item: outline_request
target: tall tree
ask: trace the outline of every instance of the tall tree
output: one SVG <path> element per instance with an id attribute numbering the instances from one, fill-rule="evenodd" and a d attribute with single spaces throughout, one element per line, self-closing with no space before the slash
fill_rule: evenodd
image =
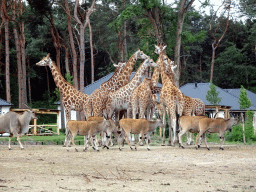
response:
<path id="1" fill-rule="evenodd" d="M 95 4 L 95 0 L 92 1 L 91 7 L 88 8 L 86 12 L 82 15 L 81 11 L 82 11 L 80 6 L 79 5 L 79 0 L 76 0 L 74 12 L 74 17 L 79 26 L 79 41 L 80 59 L 80 85 L 79 87 L 80 91 L 84 92 L 84 76 L 85 58 L 85 28 L 89 25 L 90 21 L 90 16 L 94 11 Z M 79 19 L 79 15 L 81 16 Z M 91 48 L 92 50 L 92 47 Z"/>
<path id="2" fill-rule="evenodd" d="M 242 109 L 246 109 L 250 108 L 252 104 L 250 99 L 248 98 L 247 94 L 247 90 L 241 85 L 239 97 L 239 108 Z"/>
<path id="3" fill-rule="evenodd" d="M 207 100 L 213 105 L 217 105 L 222 101 L 220 100 L 223 98 L 219 97 L 219 93 L 221 92 L 217 91 L 217 87 L 211 82 L 210 81 L 209 90 L 207 91 L 206 100 Z"/>
<path id="4" fill-rule="evenodd" d="M 13 1 L 12 4 L 12 15 L 13 29 L 15 38 L 15 42 L 17 55 L 18 75 L 19 95 L 19 108 L 24 108 L 24 104 L 27 104 L 27 91 L 26 86 L 27 88 L 26 79 L 26 65 L 25 40 L 25 36 L 24 29 L 25 27 L 24 20 L 20 19 L 22 15 L 24 10 L 23 6 L 24 6 L 21 0 L 17 1 Z"/>
<path id="5" fill-rule="evenodd" d="M 11 102 L 11 97 L 10 80 L 10 55 L 9 38 L 9 24 L 10 18 L 8 14 L 6 1 L 4 0 L 2 0 L 1 7 L 1 15 L 3 22 L 4 20 L 5 32 L 5 69 L 6 87 L 6 100 L 9 102 Z"/>
<path id="6" fill-rule="evenodd" d="M 77 62 L 77 54 L 75 46 L 73 32 L 71 20 L 72 16 L 71 18 L 71 13 L 69 7 L 68 0 L 65 0 L 65 9 L 67 16 L 67 21 L 68 29 L 69 39 L 70 43 L 69 41 L 71 47 L 72 57 L 73 74 L 74 80 L 74 84 L 75 88 L 79 89 L 78 81 L 78 77 Z"/>
<path id="7" fill-rule="evenodd" d="M 231 4 L 231 0 L 227 1 L 223 0 L 223 2 L 221 6 L 219 8 L 223 6 L 224 4 L 224 8 L 227 12 L 227 17 L 228 18 L 224 19 L 224 11 L 223 15 L 218 18 L 217 19 L 217 25 L 214 29 L 213 25 L 213 21 L 216 19 L 216 15 L 218 11 L 218 9 L 216 12 L 214 16 L 210 22 L 210 28 L 209 30 L 210 34 L 214 40 L 213 39 L 212 48 L 212 55 L 211 66 L 210 81 L 213 82 L 214 63 L 215 62 L 216 50 L 219 46 L 225 35 L 228 29 L 230 20 L 229 19 Z M 222 30 L 222 32 L 219 37 L 218 35 L 217 37 L 217 31 L 219 31 Z M 224 30 L 221 29 L 224 20 Z"/>
<path id="8" fill-rule="evenodd" d="M 196 0 L 180 0 L 179 5 L 178 19 L 177 24 L 176 35 L 176 39 L 174 55 L 174 61 L 177 66 L 177 70 L 179 71 L 175 72 L 178 74 L 177 78 L 175 78 L 175 84 L 178 88 L 179 87 L 180 69 L 180 58 L 181 40 L 181 35 L 183 27 L 184 20 L 186 15 L 188 11 L 188 10 L 194 2 Z"/>

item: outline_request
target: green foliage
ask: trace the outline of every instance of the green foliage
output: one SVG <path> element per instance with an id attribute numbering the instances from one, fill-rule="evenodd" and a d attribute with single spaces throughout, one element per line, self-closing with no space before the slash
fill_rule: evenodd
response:
<path id="1" fill-rule="evenodd" d="M 142 7 L 135 5 L 132 5 L 128 6 L 125 10 L 124 9 L 121 13 L 113 22 L 108 25 L 111 28 L 116 31 L 120 31 L 120 29 L 122 26 L 124 21 L 142 14 Z"/>
<path id="2" fill-rule="evenodd" d="M 222 98 L 218 96 L 220 92 L 216 90 L 218 89 L 217 88 L 211 81 L 210 84 L 209 88 L 210 88 L 207 92 L 206 99 L 213 105 L 218 105 L 221 101 Z"/>
<path id="3" fill-rule="evenodd" d="M 67 72 L 65 75 L 65 77 L 68 83 L 70 83 L 70 84 L 74 85 L 73 76 L 69 73 L 71 72 Z"/>
<path id="4" fill-rule="evenodd" d="M 244 133 L 245 131 L 245 136 L 246 142 L 251 141 L 256 141 L 256 134 L 254 134 L 253 119 L 254 112 L 250 111 L 247 111 L 246 114 L 245 128 Z M 237 124 L 239 125 L 234 125 L 231 132 L 226 132 L 225 137 L 227 141 L 243 142 L 243 128 L 241 124 Z"/>
<path id="5" fill-rule="evenodd" d="M 249 111 L 249 109 L 246 113 L 245 129 L 245 135 L 246 141 L 251 140 L 255 138 L 254 135 L 253 119 L 254 112 L 253 111 Z"/>
<path id="6" fill-rule="evenodd" d="M 252 105 L 251 101 L 248 97 L 247 94 L 247 90 L 241 85 L 239 97 L 239 108 L 242 109 L 246 109 L 250 108 L 251 104 Z"/>
<path id="7" fill-rule="evenodd" d="M 147 9 L 151 9 L 155 7 L 160 7 L 161 3 L 161 1 L 159 0 L 139 0 L 140 4 L 141 4 L 142 8 Z"/>

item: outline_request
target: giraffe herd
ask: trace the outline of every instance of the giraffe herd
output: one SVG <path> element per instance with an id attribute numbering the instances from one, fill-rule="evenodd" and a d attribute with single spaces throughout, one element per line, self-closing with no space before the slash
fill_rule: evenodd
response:
<path id="1" fill-rule="evenodd" d="M 168 145 L 173 145 L 178 142 L 177 131 L 177 117 L 184 115 L 188 116 L 197 115 L 204 115 L 205 105 L 200 99 L 188 97 L 181 92 L 179 88 L 175 85 L 174 80 L 175 73 L 174 70 L 177 66 L 168 57 L 165 52 L 166 45 L 156 45 L 155 53 L 159 55 L 157 61 L 155 62 L 142 51 L 138 50 L 134 53 L 126 63 L 120 63 L 114 67 L 116 67 L 114 74 L 109 80 L 101 84 L 100 88 L 96 89 L 90 96 L 81 92 L 65 80 L 55 63 L 51 59 L 49 54 L 36 64 L 39 66 L 49 66 L 57 88 L 62 95 L 62 102 L 64 106 L 66 115 L 66 123 L 71 119 L 71 110 L 79 111 L 83 111 L 86 119 L 92 116 L 99 117 L 103 117 L 106 119 L 112 119 L 114 115 L 116 122 L 117 127 L 123 113 L 127 118 L 137 119 L 136 118 L 137 113 L 140 119 L 152 119 L 152 116 L 157 110 L 160 115 L 164 126 L 163 129 L 163 136 L 162 145 L 165 145 L 165 139 L 166 115 L 168 119 L 169 135 L 169 140 Z M 144 74 L 148 67 L 153 67 L 154 69 L 151 79 L 145 77 L 141 83 Z M 130 80 L 131 73 L 137 60 L 143 60 L 132 79 Z M 156 87 L 160 76 L 162 83 L 162 88 Z M 70 130 L 66 129 L 66 133 L 65 144 Z M 160 94 L 160 103 L 158 103 L 158 98 L 156 94 Z"/>

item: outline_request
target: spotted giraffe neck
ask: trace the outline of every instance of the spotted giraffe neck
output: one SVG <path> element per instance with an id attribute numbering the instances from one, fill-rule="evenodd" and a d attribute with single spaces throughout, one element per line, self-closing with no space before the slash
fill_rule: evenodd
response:
<path id="1" fill-rule="evenodd" d="M 116 82 L 119 76 L 122 71 L 122 69 L 125 67 L 119 67 L 117 68 L 116 68 L 114 73 L 112 77 L 107 81 L 103 83 L 102 83 L 100 87 L 103 88 L 110 89 Z"/>
<path id="2" fill-rule="evenodd" d="M 65 78 L 64 78 L 60 72 L 60 71 L 56 64 L 50 59 L 49 67 L 52 73 L 52 75 L 54 79 L 57 89 L 62 93 L 64 93 L 64 86 L 65 88 L 69 85 L 72 86 L 71 84 L 67 82 Z"/>
<path id="3" fill-rule="evenodd" d="M 145 71 L 147 67 L 146 62 L 148 60 L 145 60 L 140 66 L 137 70 L 137 71 L 133 77 L 130 81 L 129 84 L 130 88 L 134 89 L 139 86 L 139 85 L 141 82 L 141 80 Z"/>
<path id="4" fill-rule="evenodd" d="M 152 85 L 153 87 L 157 86 L 157 85 L 159 78 L 160 71 L 160 67 L 155 67 L 153 73 L 153 74 L 151 78 Z M 156 62 L 159 66 L 159 57 L 158 60 Z"/>
<path id="5" fill-rule="evenodd" d="M 136 62 L 137 58 L 135 57 L 136 53 L 134 53 L 130 58 L 127 63 L 126 65 L 120 73 L 118 79 L 117 77 L 117 82 L 115 86 L 114 86 L 112 91 L 116 91 L 117 90 L 121 87 L 125 85 L 129 82 L 131 73 L 132 73 L 132 71 Z"/>
<path id="6" fill-rule="evenodd" d="M 165 69 L 163 61 L 163 55 L 162 51 L 159 55 L 159 66 L 161 71 L 161 75 L 162 83 L 163 84 L 170 81 L 169 77 L 168 76 L 165 72 Z"/>

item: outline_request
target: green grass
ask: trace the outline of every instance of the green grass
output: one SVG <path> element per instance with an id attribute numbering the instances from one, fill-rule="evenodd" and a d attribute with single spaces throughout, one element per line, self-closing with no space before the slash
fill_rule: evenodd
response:
<path id="1" fill-rule="evenodd" d="M 30 142 L 33 144 L 41 143 L 42 144 L 57 144 L 62 145 L 65 139 L 65 133 L 60 131 L 60 135 L 54 134 L 50 136 L 22 136 L 20 137 L 22 142 Z M 162 141 L 162 137 L 159 136 L 159 132 L 158 129 L 154 135 L 151 135 L 151 141 L 150 145 L 154 145 L 156 146 L 161 145 Z M 207 135 L 207 142 L 217 143 L 218 144 L 220 143 L 220 139 L 218 135 L 219 134 L 214 133 L 216 134 Z M 75 137 L 75 143 L 78 144 L 83 145 L 84 141 L 84 137 L 79 135 Z M 7 137 L 0 137 L 0 144 L 2 140 L 3 141 L 8 142 L 9 138 Z M 242 142 L 237 142 L 225 141 L 226 144 L 238 144 Z M 185 143 L 187 139 L 185 134 L 183 137 L 183 143 Z M 54 132 L 56 133 L 56 127 L 51 127 Z M 17 141 L 15 137 L 14 139 L 13 137 L 12 142 L 16 143 Z M 247 144 L 255 144 L 255 142 L 249 141 L 251 142 L 247 142 Z M 138 142 L 138 138 L 136 135 L 135 140 L 135 142 Z M 196 134 L 194 134 L 194 144 L 196 139 Z M 166 143 L 168 142 L 168 138 L 166 138 Z"/>

